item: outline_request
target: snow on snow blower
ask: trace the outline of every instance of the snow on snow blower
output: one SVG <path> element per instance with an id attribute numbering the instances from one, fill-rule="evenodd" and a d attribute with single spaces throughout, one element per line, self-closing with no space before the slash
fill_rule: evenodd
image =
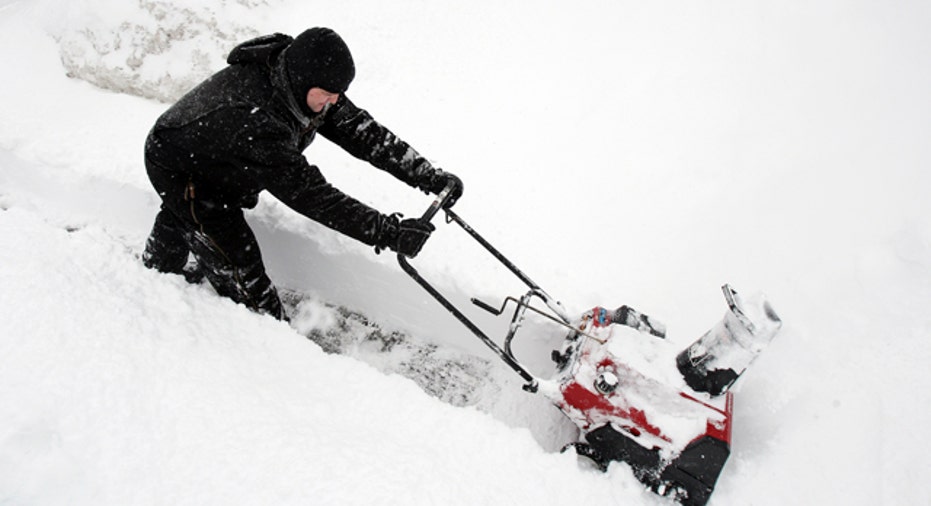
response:
<path id="1" fill-rule="evenodd" d="M 422 217 L 428 222 L 443 208 L 449 222 L 455 222 L 530 288 L 522 297 L 507 297 L 499 308 L 473 298 L 473 304 L 499 317 L 511 302 L 516 306 L 501 347 L 419 274 L 402 254 L 397 256 L 400 267 L 526 381 L 524 390 L 546 396 L 580 429 L 581 439 L 564 446 L 591 461 L 604 472 L 614 460 L 629 465 L 635 477 L 658 494 L 672 498 L 686 506 L 701 506 L 707 503 L 730 452 L 734 394 L 728 390 L 777 334 L 782 322 L 762 295 L 744 300 L 728 284 L 721 287 L 728 307 L 722 320 L 694 343 L 679 352 L 665 338 L 666 330 L 663 324 L 625 305 L 613 310 L 597 307 L 572 320 L 560 303 L 551 297 L 457 215 L 445 205 L 452 186 L 440 193 Z M 569 329 L 562 347 L 551 354 L 557 369 L 551 380 L 535 377 L 516 358 L 510 347 L 529 310 Z M 544 303 L 545 310 L 530 305 L 534 298 Z"/>

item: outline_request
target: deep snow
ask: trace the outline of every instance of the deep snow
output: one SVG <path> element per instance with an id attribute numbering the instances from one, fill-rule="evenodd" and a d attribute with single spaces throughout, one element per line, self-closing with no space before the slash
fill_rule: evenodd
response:
<path id="1" fill-rule="evenodd" d="M 251 214 L 272 278 L 282 287 L 310 294 L 294 326 L 326 332 L 338 320 L 332 304 L 362 312 L 387 332 L 403 332 L 413 348 L 385 354 L 357 343 L 332 356 L 288 327 L 220 299 L 208 288 L 144 270 L 137 258 L 158 204 L 141 167 L 142 139 L 166 104 L 128 94 L 173 96 L 177 82 L 193 82 L 220 66 L 235 39 L 272 31 L 295 33 L 311 25 L 331 25 L 347 39 L 360 70 L 349 95 L 416 148 L 467 182 L 458 212 L 574 313 L 596 305 L 629 304 L 667 323 L 670 339 L 684 346 L 713 325 L 725 311 L 717 286 L 729 281 L 739 290 L 765 290 L 786 327 L 737 387 L 733 452 L 711 504 L 929 504 L 931 372 L 931 224 L 926 201 L 931 185 L 930 7 L 925 2 L 693 2 L 685 4 L 588 1 L 570 6 L 552 2 L 363 2 L 231 1 L 159 2 L 2 0 L 0 4 L 0 434 L 0 504 L 60 504 L 471 504 L 660 503 L 617 465 L 605 476 L 555 452 L 570 432 L 556 410 L 528 393 L 474 339 L 400 272 L 390 255 L 378 255 L 299 217 L 268 197 Z M 415 264 L 459 300 L 475 294 L 496 301 L 520 288 L 451 227 L 441 226 Z M 319 141 L 305 153 L 334 184 L 385 211 L 417 215 L 430 200 Z M 479 379 L 457 406 L 435 399 L 400 374 L 411 353 L 440 345 L 431 363 L 467 364 Z M 543 333 L 524 342 L 518 352 L 543 375 L 556 336 Z"/>

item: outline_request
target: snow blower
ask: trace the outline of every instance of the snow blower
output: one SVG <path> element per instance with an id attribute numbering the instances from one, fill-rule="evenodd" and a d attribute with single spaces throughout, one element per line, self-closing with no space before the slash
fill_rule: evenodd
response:
<path id="1" fill-rule="evenodd" d="M 402 269 L 526 381 L 524 390 L 546 396 L 580 429 L 580 440 L 565 445 L 605 472 L 613 461 L 628 464 L 635 477 L 656 493 L 673 499 L 686 506 L 706 505 L 730 453 L 734 395 L 729 389 L 780 330 L 782 322 L 762 295 L 744 300 L 729 284 L 722 287 L 727 307 L 723 320 L 681 352 L 665 339 L 665 325 L 625 305 L 613 310 L 597 307 L 571 319 L 562 305 L 543 290 L 445 204 L 452 186 L 440 193 L 422 217 L 430 222 L 442 208 L 448 222 L 457 224 L 530 288 L 521 297 L 507 297 L 498 308 L 473 297 L 473 304 L 499 317 L 512 302 L 515 307 L 502 347 L 419 274 L 404 255 L 397 255 Z M 511 346 L 529 311 L 569 330 L 561 348 L 551 353 L 557 369 L 551 379 L 536 378 L 515 356 Z M 530 305 L 538 299 L 545 308 Z"/>

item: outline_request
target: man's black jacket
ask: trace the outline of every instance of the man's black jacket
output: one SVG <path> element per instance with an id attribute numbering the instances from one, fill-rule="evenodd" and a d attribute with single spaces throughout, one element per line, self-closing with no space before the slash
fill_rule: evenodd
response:
<path id="1" fill-rule="evenodd" d="M 256 39 L 237 46 L 228 57 L 228 66 L 189 92 L 158 119 L 146 144 L 146 157 L 158 167 L 187 176 L 196 188 L 197 198 L 229 206 L 248 207 L 256 202 L 258 193 L 266 190 L 290 207 L 304 215 L 369 245 L 375 245 L 387 216 L 346 195 L 328 183 L 317 167 L 309 164 L 302 154 L 318 132 L 354 156 L 390 173 L 411 186 L 427 190 L 435 168 L 411 147 L 373 119 L 369 113 L 357 107 L 344 95 L 324 113 L 309 115 L 292 92 L 281 53 L 293 40 L 289 36 L 277 34 Z"/>

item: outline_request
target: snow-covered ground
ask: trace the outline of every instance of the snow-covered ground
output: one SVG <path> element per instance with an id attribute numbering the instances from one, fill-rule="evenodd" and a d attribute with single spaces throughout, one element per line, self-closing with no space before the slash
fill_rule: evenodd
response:
<path id="1" fill-rule="evenodd" d="M 930 504 L 931 348 L 931 171 L 931 6 L 926 2 L 813 1 L 585 2 L 312 2 L 293 0 L 74 0 L 0 0 L 0 455 L 0 504 L 664 504 L 617 465 L 604 475 L 557 451 L 572 433 L 557 410 L 529 393 L 464 329 L 402 273 L 394 261 L 301 218 L 268 197 L 250 214 L 272 277 L 281 288 L 306 294 L 289 327 L 217 297 L 210 288 L 144 269 L 137 259 L 159 203 L 141 164 L 142 140 L 155 119 L 179 92 L 223 65 L 226 50 L 251 35 L 326 25 L 340 31 L 354 52 L 358 73 L 349 95 L 402 137 L 467 183 L 457 212 L 576 314 L 595 305 L 631 305 L 667 323 L 669 339 L 684 347 L 719 320 L 725 309 L 718 287 L 726 281 L 746 292 L 765 291 L 786 325 L 737 387 L 732 453 L 711 504 Z M 459 302 L 475 295 L 494 302 L 521 288 L 454 226 L 441 226 L 414 264 Z M 320 141 L 305 153 L 335 185 L 385 211 L 419 215 L 430 199 Z M 521 343 L 518 352 L 541 375 L 559 333 L 540 332 Z M 326 351 L 297 331 L 345 341 Z M 372 333 L 399 336 L 399 346 L 368 338 Z"/>

